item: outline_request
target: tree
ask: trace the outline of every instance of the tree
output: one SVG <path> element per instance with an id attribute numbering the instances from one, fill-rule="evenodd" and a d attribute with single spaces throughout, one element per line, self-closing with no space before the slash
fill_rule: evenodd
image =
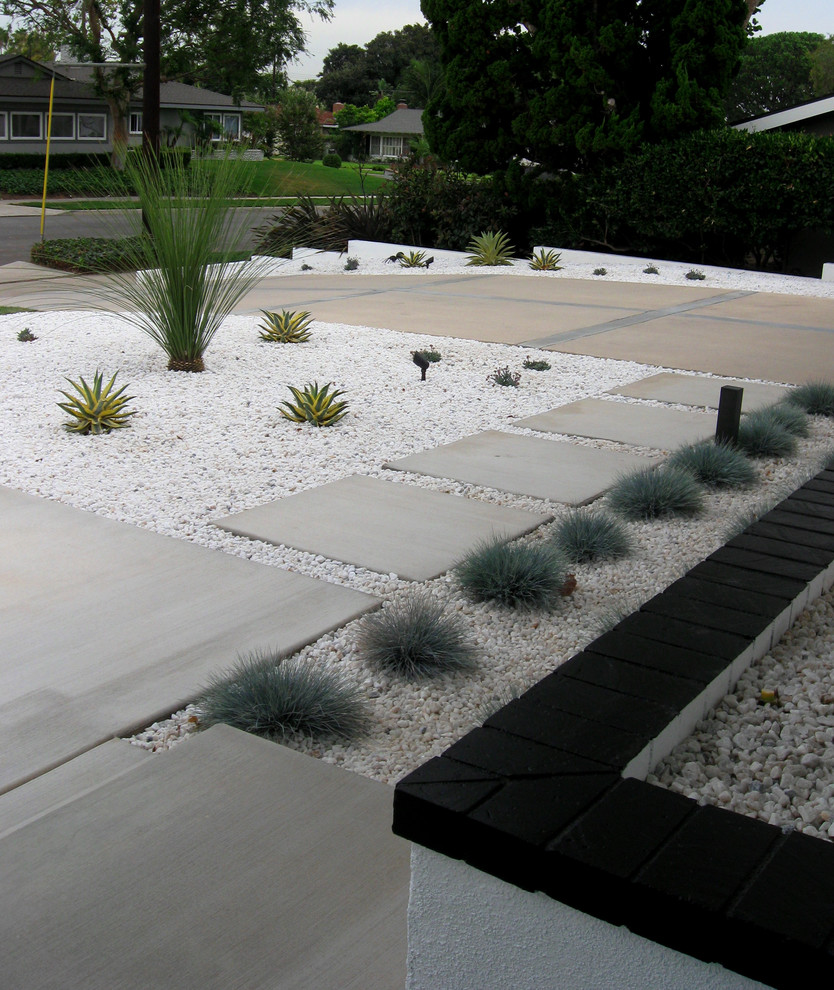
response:
<path id="1" fill-rule="evenodd" d="M 812 54 L 825 40 L 823 35 L 804 32 L 781 32 L 769 35 L 750 38 L 742 54 L 739 71 L 732 83 L 725 104 L 728 123 L 733 123 L 796 105 L 812 98 L 814 93 L 811 77 L 813 65 Z"/>
<path id="2" fill-rule="evenodd" d="M 810 80 L 814 95 L 820 97 L 834 94 L 834 35 L 822 41 L 810 54 L 811 67 Z"/>
<path id="3" fill-rule="evenodd" d="M 277 126 L 282 153 L 285 158 L 297 161 L 313 160 L 320 157 L 323 149 L 323 138 L 317 117 L 315 96 L 304 89 L 293 87 L 284 91 L 280 96 Z"/>
<path id="4" fill-rule="evenodd" d="M 163 8 L 163 70 L 167 77 L 187 77 L 194 83 L 212 79 L 218 89 L 239 96 L 265 67 L 281 63 L 304 49 L 304 34 L 297 13 L 310 12 L 326 19 L 330 16 L 334 0 L 265 0 L 257 3 L 244 0 L 224 0 L 223 4 L 206 0 L 170 0 Z M 93 87 L 107 103 L 114 121 L 114 148 L 127 145 L 127 118 L 130 102 L 142 85 L 142 63 L 143 0 L 2 0 L 2 12 L 19 20 L 25 29 L 53 39 L 68 46 L 78 61 L 97 63 L 110 62 L 124 63 L 118 67 L 96 66 L 93 70 Z M 114 149 L 114 164 L 121 164 Z"/>
<path id="5" fill-rule="evenodd" d="M 360 132 L 346 132 L 345 128 L 355 125 L 375 122 L 390 114 L 396 109 L 396 105 L 390 97 L 383 97 L 377 101 L 373 107 L 367 105 L 359 106 L 352 104 L 347 104 L 335 114 L 334 118 L 339 128 L 334 141 L 337 150 L 343 158 L 356 157 L 360 155 L 364 142 L 364 135 Z"/>
<path id="6" fill-rule="evenodd" d="M 648 140 L 657 140 L 699 128 L 723 125 L 723 97 L 744 46 L 747 0 L 596 0 L 422 0 L 422 9 L 437 36 L 446 77 L 446 91 L 431 98 L 424 121 L 430 145 L 441 157 L 459 162 L 464 169 L 483 173 L 507 166 L 512 159 L 529 158 L 549 168 L 575 168 L 622 155 Z"/>
<path id="7" fill-rule="evenodd" d="M 37 31 L 30 31 L 23 28 L 14 29 L 10 27 L 0 27 L 0 51 L 4 54 L 19 54 L 36 61 L 50 61 L 55 58 L 57 45 L 54 38 Z"/>

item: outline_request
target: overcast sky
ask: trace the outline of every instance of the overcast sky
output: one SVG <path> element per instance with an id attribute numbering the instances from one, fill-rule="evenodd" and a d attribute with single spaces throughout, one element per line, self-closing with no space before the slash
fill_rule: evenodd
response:
<path id="1" fill-rule="evenodd" d="M 363 46 L 380 32 L 397 30 L 408 24 L 425 23 L 417 0 L 336 0 L 334 17 L 329 23 L 310 18 L 305 19 L 310 55 L 290 65 L 288 74 L 292 80 L 311 79 L 321 72 L 322 61 L 329 50 L 341 42 Z M 782 31 L 811 31 L 834 36 L 834 4 L 829 0 L 765 0 L 758 18 L 764 34 Z"/>

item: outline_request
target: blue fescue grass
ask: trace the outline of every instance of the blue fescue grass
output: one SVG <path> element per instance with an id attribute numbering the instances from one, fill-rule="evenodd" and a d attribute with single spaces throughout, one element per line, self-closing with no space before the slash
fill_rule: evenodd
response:
<path id="1" fill-rule="evenodd" d="M 700 513 L 704 507 L 704 496 L 703 489 L 690 473 L 679 468 L 665 467 L 657 469 L 648 468 L 635 471 L 618 479 L 608 493 L 608 507 L 629 520 L 646 520 L 677 515 L 691 516 Z"/>
<path id="2" fill-rule="evenodd" d="M 621 558 L 632 551 L 632 542 L 629 533 L 619 521 L 606 513 L 579 509 L 572 511 L 556 523 L 553 532 L 554 543 L 567 560 L 573 563 L 582 563 L 600 560 Z"/>
<path id="3" fill-rule="evenodd" d="M 834 417 L 834 382 L 818 380 L 809 382 L 793 389 L 789 392 L 787 401 L 799 407 L 809 414 Z"/>
<path id="4" fill-rule="evenodd" d="M 566 576 L 566 561 L 554 548 L 541 544 L 509 543 L 494 539 L 479 544 L 457 564 L 456 575 L 463 589 L 477 601 L 491 601 L 506 607 L 528 609 L 553 607 L 559 599 Z"/>
<path id="5" fill-rule="evenodd" d="M 666 462 L 668 466 L 688 471 L 701 483 L 714 488 L 744 488 L 753 485 L 757 479 L 757 473 L 754 466 L 743 452 L 730 445 L 708 441 L 685 446 L 675 451 Z"/>
<path id="6" fill-rule="evenodd" d="M 229 669 L 213 677 L 208 684 L 198 705 L 204 724 L 224 723 L 247 732 L 273 739 L 281 739 L 293 733 L 314 737 L 331 737 L 351 739 L 361 734 L 368 726 L 367 708 L 358 690 L 332 671 L 300 660 L 266 652 L 255 652 L 242 657 Z"/>
<path id="7" fill-rule="evenodd" d="M 795 436 L 805 438 L 810 435 L 810 429 L 808 415 L 799 407 L 788 402 L 781 402 L 757 410 L 749 414 L 746 418 L 774 423 Z"/>
<path id="8" fill-rule="evenodd" d="M 786 457 L 795 453 L 797 446 L 796 437 L 771 417 L 753 414 L 741 417 L 736 444 L 737 448 L 750 457 L 761 459 Z"/>
<path id="9" fill-rule="evenodd" d="M 366 617 L 361 625 L 357 645 L 361 655 L 371 665 L 388 672 L 412 678 L 440 675 L 474 667 L 478 653 L 467 637 L 466 630 L 460 621 L 447 613 L 446 607 L 426 594 L 415 593 L 403 600 Z"/>

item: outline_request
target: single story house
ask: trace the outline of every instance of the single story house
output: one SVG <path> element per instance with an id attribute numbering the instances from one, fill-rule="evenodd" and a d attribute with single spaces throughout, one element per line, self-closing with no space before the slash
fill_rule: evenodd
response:
<path id="1" fill-rule="evenodd" d="M 396 110 L 382 119 L 372 123 L 354 125 L 344 128 L 345 131 L 356 132 L 366 135 L 368 156 L 372 158 L 393 159 L 408 156 L 412 140 L 423 137 L 422 109 L 409 109 L 405 103 L 399 103 Z"/>
<path id="2" fill-rule="evenodd" d="M 818 136 L 834 136 L 834 95 L 810 101 L 785 109 L 777 111 L 734 125 L 735 129 L 752 132 L 770 130 L 797 131 Z"/>
<path id="3" fill-rule="evenodd" d="M 92 84 L 93 67 L 59 62 L 40 63 L 21 55 L 0 55 L 0 152 L 45 152 L 51 80 L 55 79 L 51 134 L 51 152 L 108 152 L 112 150 L 113 120 L 105 100 L 94 92 Z M 160 122 L 164 142 L 166 132 L 182 147 L 194 144 L 194 127 L 182 120 L 181 111 L 216 121 L 222 130 L 212 140 L 240 140 L 242 133 L 242 114 L 248 110 L 262 110 L 264 106 L 246 101 L 236 105 L 232 97 L 177 82 L 163 82 L 160 87 Z M 131 102 L 129 116 L 129 144 L 141 144 L 143 99 L 141 89 Z"/>

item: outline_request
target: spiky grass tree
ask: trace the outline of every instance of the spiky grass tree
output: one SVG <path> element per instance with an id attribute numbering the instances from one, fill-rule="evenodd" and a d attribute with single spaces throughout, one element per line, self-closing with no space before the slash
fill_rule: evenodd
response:
<path id="1" fill-rule="evenodd" d="M 204 369 L 203 355 L 226 317 L 261 276 L 269 262 L 265 260 L 225 261 L 221 252 L 238 244 L 247 222 L 232 201 L 245 184 L 245 163 L 227 156 L 220 160 L 184 162 L 179 154 L 164 154 L 158 163 L 141 155 L 129 155 L 127 173 L 137 192 L 144 222 L 143 236 L 124 241 L 125 250 L 133 272 L 111 273 L 100 295 L 110 304 L 114 298 L 126 307 L 125 318 L 149 336 L 167 354 L 169 370 L 198 372 Z"/>

